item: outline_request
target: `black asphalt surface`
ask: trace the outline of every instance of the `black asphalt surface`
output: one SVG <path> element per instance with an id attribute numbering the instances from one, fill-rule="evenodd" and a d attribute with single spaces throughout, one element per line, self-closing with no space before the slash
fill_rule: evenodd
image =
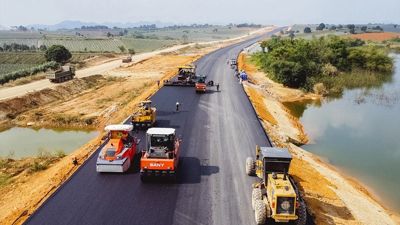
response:
<path id="1" fill-rule="evenodd" d="M 264 146 L 271 145 L 242 87 L 233 75 L 233 71 L 226 63 L 228 59 L 237 57 L 241 49 L 276 32 L 277 30 L 246 41 L 214 51 L 196 61 L 197 73 L 208 75 L 208 78 L 220 84 L 220 92 L 209 87 L 205 94 L 196 94 L 194 87 L 162 87 L 151 99 L 157 108 L 156 127 L 175 127 L 177 135 L 183 135 L 180 147 L 180 168 L 179 181 L 175 183 L 141 183 L 139 169 L 139 156 L 134 158 L 130 169 L 124 174 L 106 173 L 97 173 L 95 167 L 99 149 L 27 220 L 24 224 L 69 224 L 219 224 L 255 224 L 254 214 L 251 205 L 252 184 L 258 182 L 259 178 L 247 176 L 245 172 L 245 161 L 248 156 L 255 157 L 255 145 Z M 144 130 L 137 134 L 143 141 L 138 146 L 144 150 Z M 176 101 L 181 103 L 180 112 L 174 112 Z"/>

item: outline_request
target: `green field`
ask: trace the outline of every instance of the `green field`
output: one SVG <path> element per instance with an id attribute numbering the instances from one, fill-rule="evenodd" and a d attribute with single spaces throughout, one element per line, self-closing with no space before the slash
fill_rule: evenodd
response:
<path id="1" fill-rule="evenodd" d="M 33 46 L 37 48 L 42 45 L 49 47 L 53 45 L 63 45 L 73 54 L 69 62 L 76 63 L 93 56 L 104 53 L 122 53 L 120 47 L 123 46 L 126 50 L 130 49 L 134 49 L 135 53 L 149 52 L 183 43 L 183 35 L 187 35 L 187 42 L 203 42 L 227 39 L 245 35 L 255 28 L 240 28 L 224 26 L 209 26 L 211 27 L 199 28 L 190 27 L 180 28 L 160 28 L 149 30 L 135 28 L 127 29 L 127 35 L 122 36 L 118 36 L 119 32 L 126 29 L 118 29 L 84 30 L 80 29 L 68 30 L 46 31 L 0 31 L 0 47 L 14 43 L 22 45 Z M 5 74 L 18 70 L 27 69 L 41 65 L 45 63 L 44 52 L 0 52 L 0 77 Z M 143 38 L 136 36 L 139 31 Z M 113 36 L 107 37 L 108 32 Z"/>
<path id="2" fill-rule="evenodd" d="M 228 26 L 212 26 L 214 27 L 200 28 L 192 28 L 170 29 L 160 29 L 155 31 L 147 32 L 142 33 L 145 35 L 150 35 L 154 34 L 158 36 L 166 36 L 177 39 L 181 40 L 183 35 L 186 34 L 188 37 L 189 42 L 200 42 L 211 41 L 227 39 L 245 35 L 255 29 L 249 28 L 237 28 L 232 26 L 230 30 Z M 213 32 L 216 28 L 218 30 Z M 187 30 L 189 32 L 183 32 Z"/>
<path id="3" fill-rule="evenodd" d="M 179 44 L 179 41 L 173 40 L 162 40 L 142 39 L 137 39 L 123 38 L 121 40 L 127 50 L 128 49 L 132 48 L 134 49 L 136 53 L 152 51 L 163 48 Z"/>
<path id="4" fill-rule="evenodd" d="M 30 32 L 0 31 L 0 48 L 5 44 L 9 45 L 13 43 L 22 44 L 38 47 L 42 45 L 49 47 L 52 45 L 62 45 L 72 52 L 110 52 L 121 53 L 119 46 L 124 46 L 126 49 L 133 48 L 136 53 L 147 52 L 174 45 L 181 43 L 183 35 L 187 35 L 189 42 L 194 42 L 211 41 L 227 39 L 245 35 L 250 32 L 253 28 L 241 28 L 222 26 L 215 26 L 204 28 L 181 28 L 179 29 L 163 28 L 147 31 L 140 30 L 143 36 L 155 36 L 159 39 L 142 39 L 132 38 L 132 34 L 139 29 L 128 29 L 128 35 L 121 37 L 118 36 L 110 37 L 105 36 L 109 32 L 115 35 L 118 31 L 111 29 L 99 31 L 90 30 L 88 31 L 84 30 L 54 31 L 44 31 L 40 32 L 36 31 Z M 74 35 L 78 32 L 84 35 L 84 37 Z M 172 40 L 165 40 L 167 39 L 174 39 Z"/>
<path id="5" fill-rule="evenodd" d="M 43 52 L 35 53 L 20 53 L 6 52 L 2 52 L 0 55 L 0 76 L 17 70 L 26 69 L 38 66 L 44 64 L 46 61 Z M 99 55 L 98 53 L 72 53 L 72 57 L 69 62 L 76 63 L 94 56 Z"/>

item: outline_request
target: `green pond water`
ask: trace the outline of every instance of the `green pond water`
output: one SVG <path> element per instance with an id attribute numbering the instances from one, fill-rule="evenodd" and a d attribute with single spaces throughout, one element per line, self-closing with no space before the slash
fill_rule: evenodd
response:
<path id="1" fill-rule="evenodd" d="M 308 144 L 301 146 L 306 150 L 329 161 L 329 163 L 337 168 L 347 176 L 354 178 L 369 189 L 382 205 L 400 214 L 400 91 L 400 55 L 394 55 L 396 58 L 394 75 L 390 81 L 383 84 L 380 88 L 347 90 L 339 95 L 329 97 L 321 101 L 317 100 L 310 100 L 285 104 L 291 111 L 293 115 L 298 117 L 309 140 Z"/>
<path id="2" fill-rule="evenodd" d="M 37 156 L 39 149 L 44 149 L 54 154 L 55 150 L 62 149 L 66 155 L 73 152 L 100 134 L 100 132 L 96 131 L 72 130 L 58 130 L 42 129 L 36 130 L 29 128 L 15 127 L 0 133 L 0 157 L 11 157 L 15 159 L 19 159 L 25 157 Z"/>

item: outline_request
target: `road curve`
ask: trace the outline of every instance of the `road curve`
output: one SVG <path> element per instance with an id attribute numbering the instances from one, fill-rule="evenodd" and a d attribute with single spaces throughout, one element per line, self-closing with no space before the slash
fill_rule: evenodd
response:
<path id="1" fill-rule="evenodd" d="M 175 184 L 163 183 L 141 183 L 139 169 L 139 157 L 135 157 L 131 167 L 125 174 L 101 174 L 96 172 L 95 167 L 98 150 L 52 195 L 42 205 L 24 224 L 177 224 L 255 224 L 254 215 L 251 205 L 251 185 L 259 179 L 245 175 L 245 158 L 254 155 L 255 145 L 271 146 L 245 92 L 233 76 L 233 72 L 226 63 L 227 59 L 236 57 L 243 48 L 276 32 L 276 30 L 255 38 L 217 50 L 195 61 L 199 74 L 207 74 L 208 78 L 220 83 L 220 92 L 209 89 L 203 94 L 196 94 L 194 88 L 182 87 L 162 87 L 151 99 L 157 107 L 156 127 L 171 127 L 177 129 L 177 134 L 182 134 L 180 170 L 179 182 Z M 173 112 L 176 101 L 182 103 L 179 114 Z M 139 132 L 139 138 L 144 139 L 144 132 Z M 138 146 L 144 150 L 144 140 Z"/>

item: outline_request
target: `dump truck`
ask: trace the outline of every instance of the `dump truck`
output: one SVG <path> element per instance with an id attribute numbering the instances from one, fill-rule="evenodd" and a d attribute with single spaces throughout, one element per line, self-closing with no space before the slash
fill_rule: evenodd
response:
<path id="1" fill-rule="evenodd" d="M 176 78 L 169 80 L 164 80 L 163 83 L 164 86 L 181 86 L 194 87 L 197 78 L 196 77 L 196 65 L 192 64 L 186 64 L 188 65 L 178 67 L 178 73 L 176 77 Z"/>
<path id="2" fill-rule="evenodd" d="M 284 222 L 295 221 L 297 225 L 304 225 L 306 222 L 306 205 L 299 193 L 299 191 L 293 179 L 288 173 L 292 157 L 287 148 L 265 147 L 260 147 L 256 146 L 256 155 L 255 159 L 251 157 L 246 158 L 246 171 L 247 175 L 251 176 L 255 175 L 262 179 L 253 185 L 252 196 L 252 206 L 255 213 L 255 219 L 257 225 L 265 224 L 267 218 L 273 218 L 277 222 Z"/>
<path id="3" fill-rule="evenodd" d="M 147 149 L 142 151 L 142 155 L 140 165 L 141 181 L 146 182 L 155 180 L 177 181 L 178 164 L 179 158 L 179 148 L 180 140 L 176 138 L 175 129 L 171 128 L 149 128 L 146 133 L 146 143 Z"/>
<path id="4" fill-rule="evenodd" d="M 196 93 L 199 92 L 204 92 L 205 94 L 206 90 L 206 76 L 202 75 L 198 75 L 196 76 L 197 78 L 195 84 L 195 89 Z"/>
<path id="5" fill-rule="evenodd" d="M 130 168 L 132 159 L 135 155 L 140 153 L 139 148 L 136 147 L 138 143 L 138 139 L 130 133 L 133 129 L 133 125 L 109 125 L 104 128 L 108 133 L 108 141 L 106 145 L 102 148 L 97 159 L 96 166 L 96 172 L 124 172 Z"/>
<path id="6" fill-rule="evenodd" d="M 124 56 L 120 59 L 122 59 L 122 63 L 128 63 L 132 61 L 132 59 L 131 55 L 126 55 L 128 56 Z"/>
<path id="7" fill-rule="evenodd" d="M 50 71 L 46 73 L 46 79 L 48 79 L 52 82 L 59 83 L 59 82 L 63 82 L 67 80 L 72 80 L 75 75 L 75 67 L 73 66 L 61 66 L 59 70 L 55 71 Z"/>
<path id="8" fill-rule="evenodd" d="M 134 129 L 149 128 L 153 126 L 156 120 L 156 108 L 152 106 L 152 101 L 148 100 L 144 101 L 142 101 L 139 109 L 134 113 L 130 116 L 130 121 L 133 126 Z"/>

